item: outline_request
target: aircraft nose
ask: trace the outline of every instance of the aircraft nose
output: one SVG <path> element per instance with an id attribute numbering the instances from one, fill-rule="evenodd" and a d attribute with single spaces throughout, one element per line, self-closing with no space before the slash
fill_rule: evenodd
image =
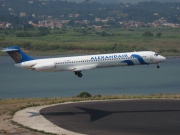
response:
<path id="1" fill-rule="evenodd" d="M 166 58 L 162 56 L 161 55 L 161 60 L 162 62 L 166 61 Z"/>

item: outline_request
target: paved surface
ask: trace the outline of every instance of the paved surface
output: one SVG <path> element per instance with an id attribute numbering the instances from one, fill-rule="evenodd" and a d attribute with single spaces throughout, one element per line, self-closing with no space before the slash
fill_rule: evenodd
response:
<path id="1" fill-rule="evenodd" d="M 57 106 L 55 105 L 51 105 L 49 106 L 45 106 L 33 107 L 27 108 L 23 110 L 18 111 L 13 117 L 13 121 L 18 123 L 24 126 L 24 127 L 28 127 L 32 129 L 35 129 L 39 131 L 43 131 L 47 133 L 50 133 L 62 135 L 80 135 L 79 133 L 75 133 L 62 128 L 57 126 L 46 119 L 39 113 L 41 109 L 48 107 Z M 69 104 L 70 102 L 68 103 L 64 103 L 60 105 L 62 105 Z"/>
<path id="2" fill-rule="evenodd" d="M 34 109 L 24 111 L 17 119 L 23 119 L 23 114 L 30 114 L 24 123 L 29 122 L 31 118 L 36 124 L 35 128 L 42 127 L 50 132 L 55 131 L 59 134 L 63 134 L 70 135 L 77 133 L 77 134 L 102 135 L 180 135 L 180 100 L 166 100 L 160 99 L 162 100 L 124 100 L 102 101 L 86 102 L 67 104 L 61 104 L 43 108 L 43 107 L 33 110 Z M 51 123 L 50 127 L 47 123 Z M 34 124 L 30 122 L 32 126 Z M 55 126 L 56 128 L 51 129 Z M 40 113 L 37 111 L 40 110 Z M 44 121 L 40 121 L 43 119 Z"/>

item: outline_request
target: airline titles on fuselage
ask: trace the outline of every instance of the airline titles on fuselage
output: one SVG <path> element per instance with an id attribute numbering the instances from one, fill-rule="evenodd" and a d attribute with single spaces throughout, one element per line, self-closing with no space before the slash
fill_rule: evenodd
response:
<path id="1" fill-rule="evenodd" d="M 118 55 L 103 55 L 91 56 L 90 59 L 88 57 L 89 60 L 86 59 L 86 58 L 82 60 L 82 59 L 79 61 L 74 60 L 76 61 L 66 60 L 63 62 L 58 63 L 60 62 L 54 63 L 56 64 L 66 64 L 83 62 L 96 61 L 106 60 L 110 60 L 113 59 L 111 60 L 116 59 L 125 59 L 129 58 L 127 54 L 120 54 L 122 55 L 118 54 L 120 55 L 116 54 Z"/>
<path id="2" fill-rule="evenodd" d="M 124 58 L 128 58 L 128 55 L 127 54 L 124 54 L 120 55 L 109 55 L 95 56 L 91 57 L 91 60 L 95 60 L 106 59 L 113 59 Z"/>

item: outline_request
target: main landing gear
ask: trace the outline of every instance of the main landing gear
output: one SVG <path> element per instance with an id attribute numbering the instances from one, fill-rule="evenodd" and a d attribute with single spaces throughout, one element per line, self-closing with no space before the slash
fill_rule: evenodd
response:
<path id="1" fill-rule="evenodd" d="M 157 62 L 157 68 L 160 68 L 160 66 Z"/>
<path id="2" fill-rule="evenodd" d="M 83 76 L 81 72 L 82 71 L 77 71 L 73 72 L 76 73 L 74 74 L 81 78 Z"/>

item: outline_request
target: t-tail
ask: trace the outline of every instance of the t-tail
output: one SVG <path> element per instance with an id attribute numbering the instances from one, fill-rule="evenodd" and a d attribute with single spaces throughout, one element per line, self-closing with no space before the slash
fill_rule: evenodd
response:
<path id="1" fill-rule="evenodd" d="M 16 46 L 10 46 L 12 47 L 4 48 L 2 50 L 3 52 L 7 52 L 16 63 L 19 63 L 27 61 L 33 60 L 35 59 L 30 57 L 21 50 L 20 47 Z"/>

